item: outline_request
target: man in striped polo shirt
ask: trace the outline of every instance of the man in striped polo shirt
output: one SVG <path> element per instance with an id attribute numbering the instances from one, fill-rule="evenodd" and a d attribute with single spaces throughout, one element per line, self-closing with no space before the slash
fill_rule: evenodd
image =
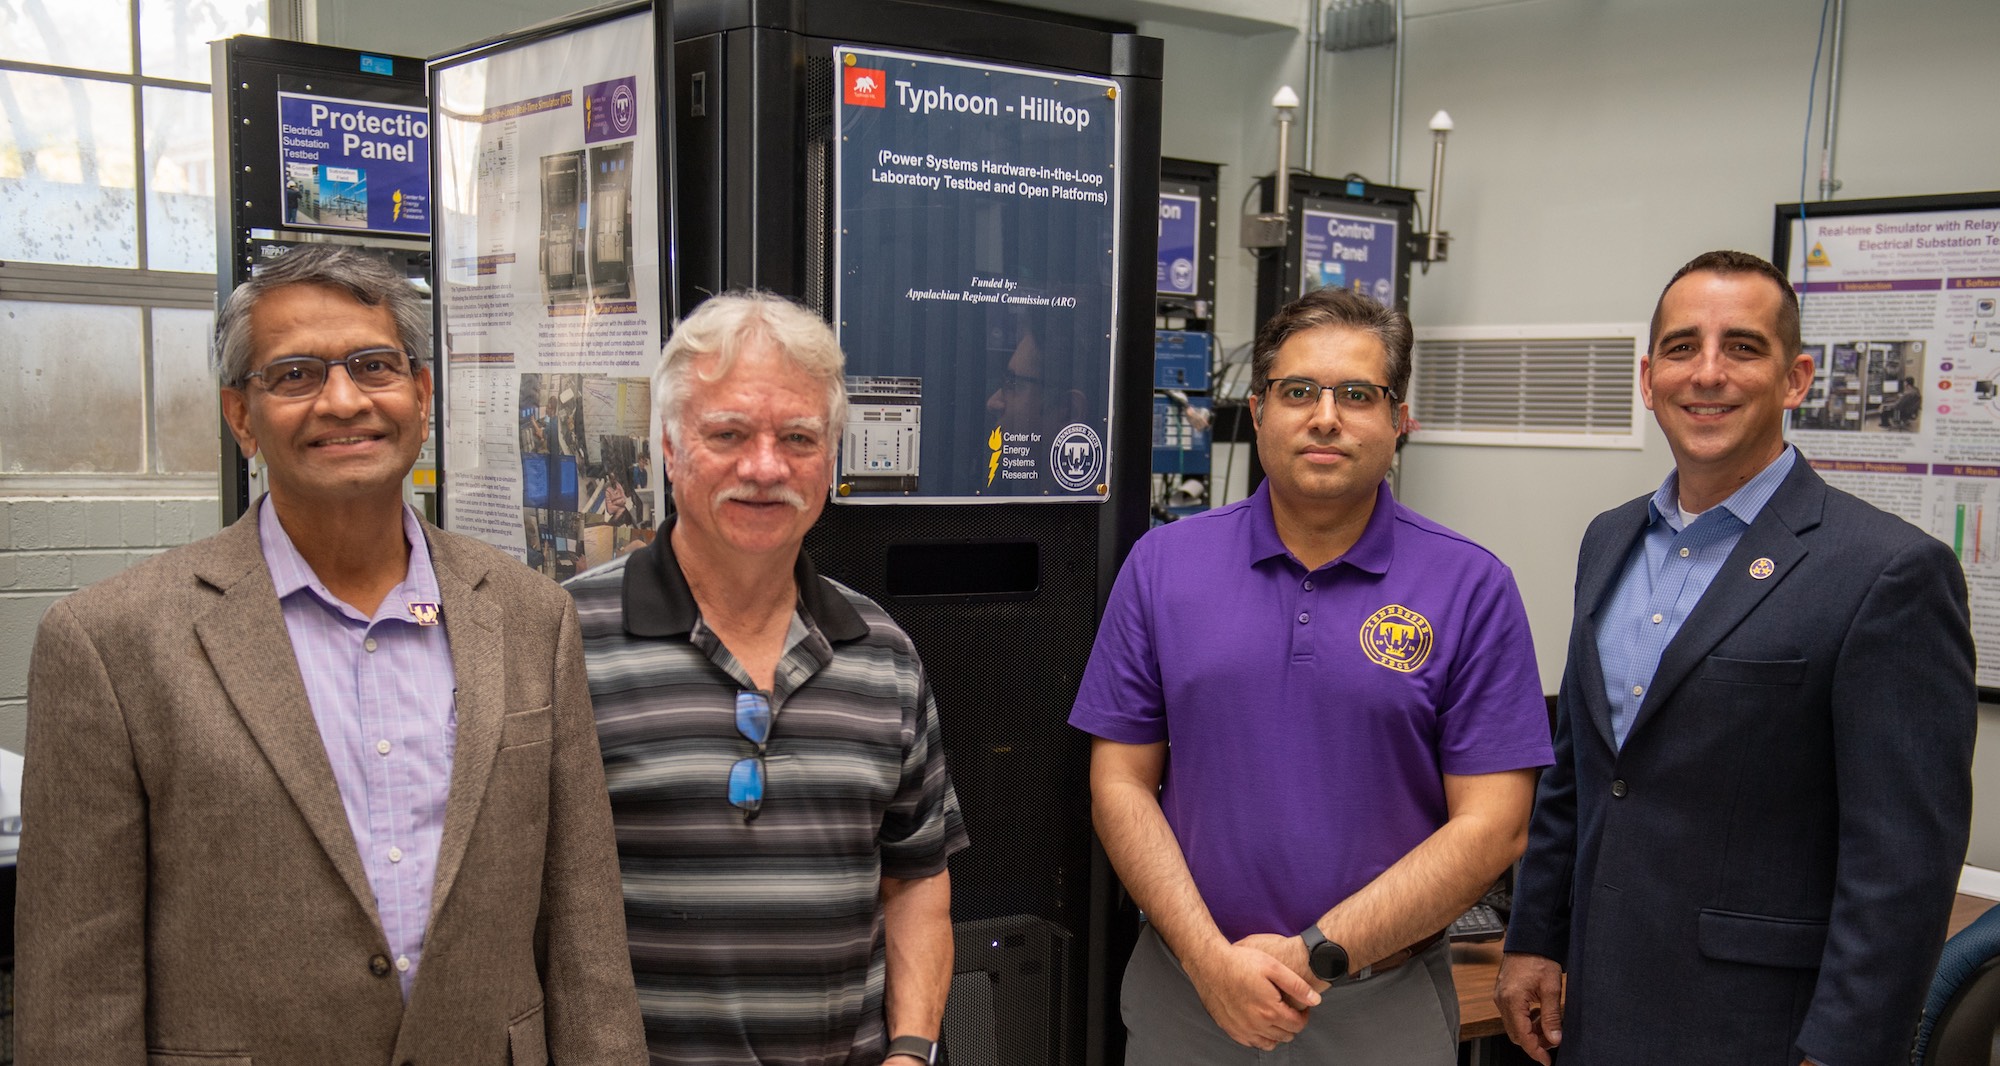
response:
<path id="1" fill-rule="evenodd" d="M 650 546 L 573 580 L 621 856 L 630 946 L 653 1062 L 692 1066 L 902 1066 L 933 1061 L 953 961 L 948 857 L 968 844 L 924 668 L 909 639 L 873 601 L 818 575 L 801 545 L 832 487 L 835 437 L 844 420 L 843 357 L 827 324 L 797 305 L 760 293 L 714 296 L 676 327 L 653 382 L 676 511 Z"/>

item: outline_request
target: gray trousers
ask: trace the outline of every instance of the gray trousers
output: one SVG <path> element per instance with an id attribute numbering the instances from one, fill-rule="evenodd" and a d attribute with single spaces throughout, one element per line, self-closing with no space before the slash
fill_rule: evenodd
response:
<path id="1" fill-rule="evenodd" d="M 1311 1012 L 1306 1028 L 1292 1041 L 1266 1053 L 1237 1043 L 1225 1034 L 1207 1012 L 1182 967 L 1150 925 L 1144 925 L 1122 983 L 1121 1013 L 1128 1032 L 1125 1066 L 1456 1066 L 1459 1019 L 1458 999 L 1452 983 L 1448 942 L 1443 941 L 1388 973 L 1328 989 Z"/>

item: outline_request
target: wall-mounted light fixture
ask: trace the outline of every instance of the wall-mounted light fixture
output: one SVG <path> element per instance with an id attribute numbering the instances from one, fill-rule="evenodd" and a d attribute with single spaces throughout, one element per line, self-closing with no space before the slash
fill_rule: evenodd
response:
<path id="1" fill-rule="evenodd" d="M 1453 120 L 1445 110 L 1438 110 L 1429 123 L 1434 135 L 1434 152 L 1424 239 L 1420 261 L 1427 267 L 1429 263 L 1447 261 L 1450 234 L 1441 228 L 1439 211 L 1442 191 L 1444 163 L 1447 137 L 1454 128 Z"/>
<path id="2" fill-rule="evenodd" d="M 1290 133 L 1293 116 L 1301 101 L 1290 85 L 1281 87 L 1272 99 L 1272 106 L 1276 110 L 1279 127 L 1276 168 L 1274 172 L 1275 192 L 1273 210 L 1268 213 L 1244 215 L 1241 228 L 1241 245 L 1248 250 L 1285 246 L 1288 227 Z"/>

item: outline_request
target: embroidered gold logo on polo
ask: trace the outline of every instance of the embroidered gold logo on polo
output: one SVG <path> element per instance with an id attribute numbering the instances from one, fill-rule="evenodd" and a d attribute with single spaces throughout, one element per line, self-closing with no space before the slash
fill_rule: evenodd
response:
<path id="1" fill-rule="evenodd" d="M 1433 633 L 1430 623 L 1421 615 L 1401 605 L 1392 604 L 1384 607 L 1369 617 L 1360 630 L 1360 643 L 1366 655 L 1377 664 L 1401 672 L 1416 671 L 1426 660 L 1433 644 Z"/>

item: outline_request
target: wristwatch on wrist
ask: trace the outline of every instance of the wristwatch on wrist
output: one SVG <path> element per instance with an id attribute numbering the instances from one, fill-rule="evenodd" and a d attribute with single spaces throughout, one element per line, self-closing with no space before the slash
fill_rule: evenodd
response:
<path id="1" fill-rule="evenodd" d="M 889 1042 L 886 1056 L 892 1058 L 899 1055 L 914 1057 L 931 1066 L 937 1063 L 939 1046 L 937 1042 L 921 1036 L 899 1036 Z"/>
<path id="2" fill-rule="evenodd" d="M 1307 947 L 1310 967 L 1315 976 L 1332 984 L 1338 984 L 1362 977 L 1367 973 L 1349 975 L 1349 958 L 1344 948 L 1328 939 L 1314 922 L 1299 934 Z"/>

